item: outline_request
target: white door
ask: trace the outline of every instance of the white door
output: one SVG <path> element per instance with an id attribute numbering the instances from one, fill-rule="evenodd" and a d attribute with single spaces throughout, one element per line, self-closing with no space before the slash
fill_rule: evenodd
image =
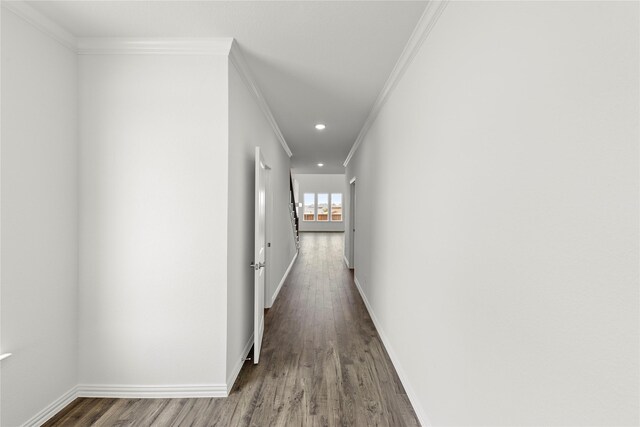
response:
<path id="1" fill-rule="evenodd" d="M 254 262 L 252 265 L 254 269 L 254 287 L 255 297 L 254 308 L 255 312 L 254 317 L 254 352 L 253 356 L 254 364 L 258 364 L 264 328 L 264 304 L 266 249 L 266 212 L 267 188 L 266 183 L 268 166 L 266 165 L 263 157 L 260 148 L 256 146 L 255 163 L 255 233 Z"/>
<path id="2" fill-rule="evenodd" d="M 350 183 L 350 197 L 349 228 L 348 232 L 349 244 L 349 268 L 354 270 L 355 266 L 355 238 L 356 226 L 355 222 L 356 214 L 356 192 L 355 177 Z"/>

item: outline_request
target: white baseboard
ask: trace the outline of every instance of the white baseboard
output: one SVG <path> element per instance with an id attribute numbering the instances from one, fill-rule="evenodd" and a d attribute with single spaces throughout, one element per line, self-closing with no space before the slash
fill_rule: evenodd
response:
<path id="1" fill-rule="evenodd" d="M 344 230 L 321 229 L 300 229 L 299 232 L 304 233 L 344 233 Z"/>
<path id="2" fill-rule="evenodd" d="M 277 288 L 271 298 L 269 304 L 267 308 L 271 307 L 275 301 L 281 289 L 293 266 L 293 265 L 297 258 L 299 252 L 297 250 L 296 253 L 293 258 L 290 264 L 284 274 Z"/>
<path id="3" fill-rule="evenodd" d="M 354 275 L 354 280 L 357 288 L 363 300 L 371 318 L 376 328 L 386 350 L 389 355 L 391 360 L 410 401 L 421 425 L 424 427 L 430 427 L 431 425 L 422 406 L 419 401 L 417 396 L 409 381 L 409 377 L 402 368 L 395 352 L 391 346 L 389 341 L 376 316 L 357 278 Z"/>
<path id="4" fill-rule="evenodd" d="M 195 398 L 228 397 L 227 384 L 195 385 L 186 385 L 170 386 L 166 385 L 154 386 L 104 385 L 84 385 L 75 386 L 24 423 L 20 427 L 39 427 L 56 415 L 77 398 L 82 397 L 115 398 Z"/>
<path id="5" fill-rule="evenodd" d="M 254 343 L 254 334 L 252 334 L 249 340 L 246 344 L 241 354 L 241 358 L 237 362 L 227 380 L 227 396 L 229 395 L 238 376 L 240 372 L 246 358 Z"/>
<path id="6" fill-rule="evenodd" d="M 139 386 L 121 385 L 91 385 L 87 384 L 75 386 L 24 423 L 20 427 L 39 427 L 57 414 L 77 398 L 82 397 L 109 398 L 198 398 L 227 397 L 233 383 L 228 384 L 180 385 Z M 253 335 L 244 353 L 246 357 L 253 343 Z M 234 382 L 242 366 L 241 363 L 232 377 Z"/>
<path id="7" fill-rule="evenodd" d="M 75 386 L 50 404 L 22 425 L 22 427 L 39 427 L 58 413 L 77 398 L 77 386 Z"/>
<path id="8" fill-rule="evenodd" d="M 227 397 L 227 384 L 204 384 L 182 385 L 155 385 L 151 386 L 121 385 L 97 385 L 81 384 L 78 387 L 77 397 L 84 397 L 115 398 L 200 398 L 223 397 Z"/>
<path id="9" fill-rule="evenodd" d="M 348 268 L 350 269 L 351 268 L 349 264 L 349 262 L 346 256 L 346 255 L 343 254 L 343 258 L 345 263 L 347 267 Z"/>

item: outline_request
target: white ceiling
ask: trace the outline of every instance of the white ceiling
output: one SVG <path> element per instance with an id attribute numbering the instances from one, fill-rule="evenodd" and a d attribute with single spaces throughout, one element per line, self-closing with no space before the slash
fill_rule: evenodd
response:
<path id="1" fill-rule="evenodd" d="M 91 1 L 29 1 L 31 5 L 78 37 L 234 37 L 242 48 L 248 64 L 293 154 L 292 167 L 298 173 L 344 173 L 343 163 L 361 128 L 374 102 L 402 51 L 426 5 L 423 1 Z M 319 133 L 313 126 L 320 122 L 327 124 L 327 129 Z M 326 164 L 323 168 L 316 167 L 318 162 Z"/>

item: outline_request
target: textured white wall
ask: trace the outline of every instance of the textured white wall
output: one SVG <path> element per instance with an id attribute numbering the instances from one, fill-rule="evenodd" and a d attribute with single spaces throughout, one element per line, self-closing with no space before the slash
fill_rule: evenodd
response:
<path id="1" fill-rule="evenodd" d="M 345 174 L 296 174 L 295 177 L 299 185 L 299 202 L 304 202 L 304 193 L 325 193 L 329 194 L 334 193 L 341 193 L 343 196 L 343 210 L 344 208 L 344 201 L 347 194 L 347 188 L 345 184 Z M 342 222 L 331 221 L 326 222 L 318 221 L 303 221 L 302 216 L 303 208 L 299 209 L 300 217 L 300 231 L 344 231 L 344 218 Z"/>
<path id="2" fill-rule="evenodd" d="M 270 176 L 273 199 L 272 234 L 267 240 L 272 243 L 267 253 L 268 281 L 265 286 L 265 300 L 269 303 L 296 251 L 289 215 L 289 182 L 290 160 L 252 96 L 246 87 L 234 65 L 229 64 L 229 199 L 228 238 L 228 275 L 227 376 L 231 375 L 244 355 L 243 350 L 253 331 L 254 303 L 254 273 L 248 266 L 254 257 L 254 223 L 255 147 L 260 146 L 266 161 L 271 168 Z"/>
<path id="3" fill-rule="evenodd" d="M 227 213 L 228 93 L 226 56 L 161 55 L 83 55 L 79 60 L 81 162 L 80 259 L 80 382 L 92 384 L 143 385 L 225 384 L 227 250 Z"/>
<path id="4" fill-rule="evenodd" d="M 415 396 L 415 407 L 435 425 L 633 425 L 639 424 L 638 277 L 638 137 L 639 57 L 638 2 L 451 2 L 386 104 L 348 167 L 347 179 L 357 176 L 356 275 Z"/>
<path id="5" fill-rule="evenodd" d="M 2 417 L 1 426 L 19 426 L 77 384 L 77 341 L 78 337 L 77 306 L 78 265 L 77 196 L 77 62 L 75 54 L 2 7 L 1 43 L 1 112 L 1 151 L 1 293 L 1 349 L 13 353 L 13 357 L 2 361 Z"/>

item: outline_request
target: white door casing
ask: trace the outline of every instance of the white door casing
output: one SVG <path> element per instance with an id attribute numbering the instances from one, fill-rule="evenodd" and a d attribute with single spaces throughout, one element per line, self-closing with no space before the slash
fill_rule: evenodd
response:
<path id="1" fill-rule="evenodd" d="M 349 240 L 349 252 L 348 256 L 349 266 L 350 269 L 355 269 L 355 240 L 356 226 L 355 222 L 356 218 L 356 181 L 355 177 L 350 181 L 349 208 L 350 206 L 349 219 L 349 229 L 345 231 L 347 231 L 347 237 Z"/>
<path id="2" fill-rule="evenodd" d="M 271 190 L 271 182 L 272 178 L 271 174 L 271 170 L 267 165 L 266 172 L 266 240 L 267 244 L 266 249 L 265 271 L 266 269 L 264 292 L 265 292 L 264 301 L 264 308 L 270 308 L 273 302 L 271 299 L 272 295 L 268 292 L 269 290 L 268 286 L 272 283 L 273 278 L 272 265 L 272 252 L 271 243 L 273 240 L 273 218 L 274 206 L 273 193 Z"/>

